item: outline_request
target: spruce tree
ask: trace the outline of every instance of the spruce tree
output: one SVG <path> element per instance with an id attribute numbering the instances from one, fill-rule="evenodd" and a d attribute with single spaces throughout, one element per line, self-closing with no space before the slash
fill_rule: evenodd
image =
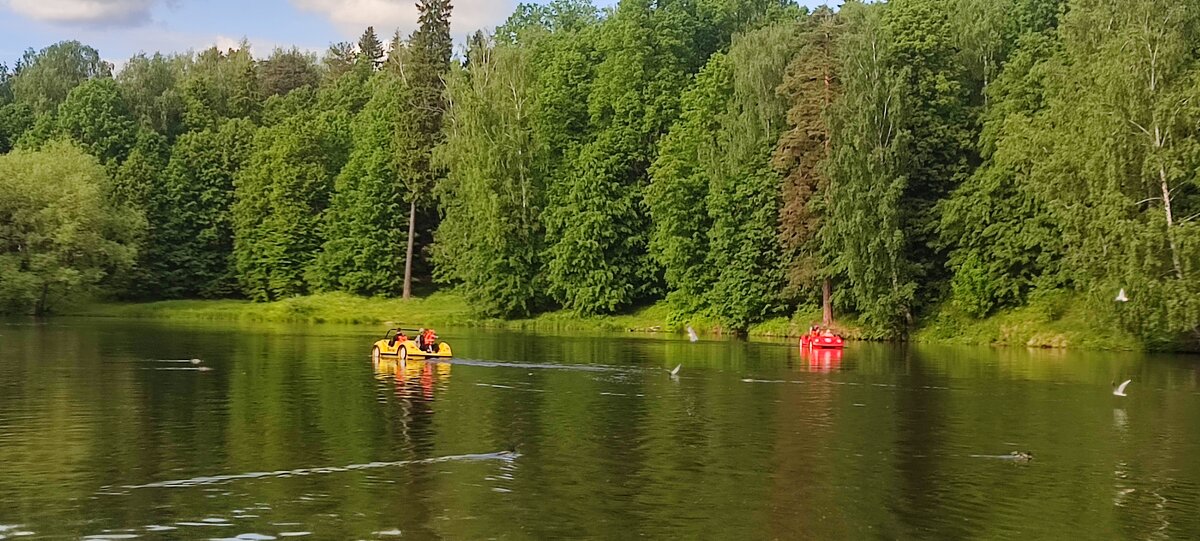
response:
<path id="1" fill-rule="evenodd" d="M 832 152 L 829 121 L 833 104 L 840 92 L 840 78 L 836 47 L 842 28 L 840 17 L 828 7 L 821 7 L 808 18 L 801 38 L 802 48 L 789 66 L 779 91 L 791 104 L 787 114 L 789 129 L 782 134 L 773 155 L 773 163 L 783 177 L 781 193 L 780 225 L 779 236 L 784 251 L 782 255 L 788 298 L 812 298 L 812 292 L 819 283 L 824 325 L 832 324 L 832 273 L 830 269 L 830 254 L 822 242 L 823 214 L 828 211 L 829 162 Z"/>
<path id="2" fill-rule="evenodd" d="M 382 63 L 385 57 L 382 43 L 375 32 L 373 26 L 368 26 L 358 41 L 358 50 L 354 60 L 356 64 L 361 64 L 373 70 L 377 69 Z"/>
<path id="3" fill-rule="evenodd" d="M 224 121 L 218 128 L 185 134 L 178 139 L 172 148 L 170 161 L 165 172 L 164 186 L 165 194 L 162 220 L 152 241 L 146 248 L 148 271 L 157 277 L 163 295 L 169 298 L 217 298 L 230 296 L 237 291 L 237 279 L 232 265 L 233 231 L 232 208 L 234 200 L 234 178 L 248 158 L 254 134 L 254 127 L 247 119 Z"/>
<path id="4" fill-rule="evenodd" d="M 417 0 L 419 27 L 410 37 L 408 51 L 411 69 L 405 71 L 405 82 L 411 89 L 409 106 L 414 112 L 411 118 L 414 124 L 411 138 L 398 158 L 402 176 L 398 179 L 407 191 L 409 203 L 407 243 L 405 251 L 403 298 L 410 298 L 417 231 L 418 204 L 432 203 L 429 196 L 444 173 L 432 163 L 432 151 L 443 140 L 442 123 L 446 108 L 445 95 L 445 80 L 450 67 L 453 43 L 450 33 L 450 19 L 452 6 L 449 0 Z M 436 224 L 423 224 L 426 231 L 436 229 Z"/>

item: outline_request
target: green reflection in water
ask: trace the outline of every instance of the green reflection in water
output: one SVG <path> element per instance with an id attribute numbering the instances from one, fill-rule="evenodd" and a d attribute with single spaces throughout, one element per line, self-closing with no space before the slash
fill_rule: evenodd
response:
<path id="1" fill-rule="evenodd" d="M 784 342 L 690 341 L 631 335 L 545 335 L 448 329 L 441 332 L 461 357 L 452 363 L 371 363 L 367 352 L 379 329 L 330 326 L 242 326 L 68 319 L 39 324 L 9 320 L 0 331 L 0 537 L 24 530 L 48 538 L 120 533 L 199 538 L 308 532 L 317 538 L 434 537 L 454 539 L 583 537 L 857 539 L 1062 538 L 1194 538 L 1200 535 L 1200 371 L 1195 357 L 856 344 L 841 354 L 806 356 Z M 1112 397 L 1111 382 L 1134 378 L 1128 398 Z M 1030 450 L 1036 458 L 1027 464 L 989 457 Z M 202 358 L 202 365 L 159 361 Z M 677 380 L 666 374 L 676 364 L 684 365 Z"/>

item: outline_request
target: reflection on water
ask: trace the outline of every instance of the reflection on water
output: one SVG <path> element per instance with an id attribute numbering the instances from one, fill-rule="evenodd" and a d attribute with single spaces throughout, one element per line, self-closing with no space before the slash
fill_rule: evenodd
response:
<path id="1" fill-rule="evenodd" d="M 110 320 L 54 320 L 42 325 L 0 325 L 0 537 L 120 539 L 168 535 L 172 538 L 580 538 L 859 539 L 1058 538 L 1197 538 L 1200 532 L 1200 379 L 1195 357 L 853 344 L 847 349 L 803 353 L 791 343 L 679 340 L 627 335 L 566 336 L 447 330 L 444 337 L 462 357 L 449 362 L 372 362 L 367 354 L 378 329 L 367 327 L 181 324 Z M 1129 397 L 1112 397 L 1111 381 L 1135 379 Z M 1011 460 L 1013 450 L 1033 452 L 1031 461 Z"/>
<path id="2" fill-rule="evenodd" d="M 805 369 L 810 372 L 832 372 L 840 370 L 844 351 L 841 349 L 800 349 L 801 358 L 805 361 Z"/>
<path id="3" fill-rule="evenodd" d="M 448 363 L 442 363 L 420 360 L 404 360 L 382 357 L 373 362 L 377 379 L 386 387 L 394 387 L 395 396 L 401 399 L 418 400 L 430 402 L 434 400 L 435 388 L 444 388 L 449 379 L 452 365 Z"/>

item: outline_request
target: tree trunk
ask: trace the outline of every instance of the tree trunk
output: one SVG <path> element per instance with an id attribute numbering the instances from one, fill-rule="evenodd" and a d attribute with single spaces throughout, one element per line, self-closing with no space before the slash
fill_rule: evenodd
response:
<path id="1" fill-rule="evenodd" d="M 832 324 L 833 316 L 831 300 L 832 290 L 831 280 L 827 277 L 823 283 L 822 298 L 823 326 L 828 327 Z"/>
<path id="2" fill-rule="evenodd" d="M 410 204 L 410 215 L 407 242 L 406 259 L 402 299 L 409 299 L 411 296 L 411 283 L 414 245 L 415 227 L 415 196 Z"/>
<path id="3" fill-rule="evenodd" d="M 1166 234 L 1175 272 L 1178 278 L 1182 280 L 1184 276 L 1172 230 L 1174 223 L 1170 189 L 1164 166 L 1160 164 L 1159 171 L 1160 189 L 1161 187 L 1166 223 Z"/>

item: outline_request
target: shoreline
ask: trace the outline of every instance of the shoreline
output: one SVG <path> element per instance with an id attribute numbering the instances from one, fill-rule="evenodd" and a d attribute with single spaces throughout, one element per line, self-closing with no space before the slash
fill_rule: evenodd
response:
<path id="1" fill-rule="evenodd" d="M 474 317 L 464 299 L 452 292 L 438 292 L 414 299 L 368 298 L 339 293 L 318 294 L 262 303 L 244 300 L 180 300 L 139 303 L 95 303 L 81 305 L 60 315 L 66 316 L 139 318 L 165 320 L 196 320 L 323 324 L 444 326 L 564 332 L 587 331 L 681 334 L 689 323 L 701 335 L 719 336 L 728 334 L 717 321 L 698 317 L 685 321 L 672 321 L 669 307 L 663 301 L 622 314 L 602 316 L 582 316 L 566 311 L 547 312 L 531 318 L 506 320 Z M 1081 303 L 1068 301 L 1052 312 L 1035 305 L 1004 311 L 984 319 L 968 318 L 950 307 L 942 307 L 921 321 L 907 340 L 918 343 L 1049 349 L 1113 350 L 1143 350 L 1147 349 L 1131 336 L 1095 319 Z M 789 318 L 779 317 L 751 326 L 746 336 L 768 338 L 798 338 L 820 314 L 815 311 L 798 313 Z M 852 340 L 871 340 L 851 317 L 835 324 L 836 331 Z"/>

